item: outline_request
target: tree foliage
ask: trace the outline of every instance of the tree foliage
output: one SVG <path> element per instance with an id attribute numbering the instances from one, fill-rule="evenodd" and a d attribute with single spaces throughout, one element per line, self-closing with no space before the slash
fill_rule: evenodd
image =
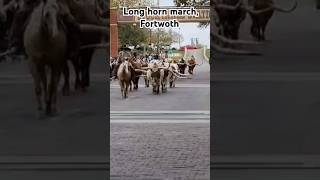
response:
<path id="1" fill-rule="evenodd" d="M 164 46 L 169 46 L 173 43 L 177 43 L 183 41 L 183 36 L 178 33 L 174 31 L 170 30 L 169 31 L 164 29 L 152 29 L 154 30 L 140 28 L 132 25 L 120 25 L 119 28 L 119 37 L 121 46 L 126 45 L 135 46 L 140 45 L 148 45 L 151 43 L 150 42 L 155 45 Z"/>
<path id="2" fill-rule="evenodd" d="M 180 7 L 191 6 L 210 6 L 210 0 L 174 0 L 174 1 L 176 5 L 176 6 Z"/>
<path id="3" fill-rule="evenodd" d="M 210 6 L 210 0 L 174 0 L 175 3 L 177 7 L 181 7 L 198 6 Z M 205 27 L 209 26 L 210 22 L 201 22 L 203 23 L 199 23 L 199 27 L 201 28 L 205 28 Z"/>
<path id="4" fill-rule="evenodd" d="M 169 46 L 173 44 L 174 43 L 178 43 L 179 41 L 179 37 L 181 42 L 183 41 L 183 36 L 178 33 L 174 31 L 170 30 L 168 31 L 164 29 L 153 29 L 151 33 L 151 43 L 155 44 L 155 45 L 159 44 L 159 46 Z M 149 35 L 148 39 L 150 42 L 150 29 L 149 31 Z"/>
<path id="5" fill-rule="evenodd" d="M 139 45 L 142 43 L 146 43 L 147 42 L 148 34 L 148 30 L 146 29 L 142 29 L 138 27 L 134 26 L 130 24 L 126 24 L 128 25 L 120 25 L 119 28 L 119 37 L 121 45 L 130 45 L 134 46 Z"/>
<path id="6" fill-rule="evenodd" d="M 153 0 L 111 0 L 111 7 L 116 8 L 117 6 L 117 8 L 126 6 L 127 7 L 133 8 L 134 7 L 145 6 L 149 6 L 153 5 Z"/>

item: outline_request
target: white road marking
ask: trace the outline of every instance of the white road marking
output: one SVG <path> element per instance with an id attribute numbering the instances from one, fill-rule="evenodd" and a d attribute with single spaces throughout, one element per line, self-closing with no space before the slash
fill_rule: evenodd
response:
<path id="1" fill-rule="evenodd" d="M 211 76 L 211 80 L 214 81 L 220 81 L 218 80 L 227 81 L 319 81 L 320 79 L 320 73 L 316 72 L 312 73 L 306 72 L 307 73 L 301 72 L 267 72 L 263 73 L 259 72 L 246 72 L 248 73 L 242 72 L 226 72 L 222 73 L 212 73 Z"/>
<path id="2" fill-rule="evenodd" d="M 210 123 L 210 112 L 208 111 L 190 111 L 184 110 L 186 111 L 110 111 L 110 122 L 113 123 Z"/>

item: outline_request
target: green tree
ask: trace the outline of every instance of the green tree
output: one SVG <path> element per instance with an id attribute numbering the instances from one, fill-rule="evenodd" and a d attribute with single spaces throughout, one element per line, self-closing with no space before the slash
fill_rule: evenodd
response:
<path id="1" fill-rule="evenodd" d="M 127 25 L 120 25 L 119 28 L 119 35 L 120 43 L 121 45 L 125 45 L 127 44 L 133 46 L 139 45 L 142 43 L 146 44 L 147 42 L 148 34 L 148 30 L 137 27 L 130 24 L 125 24 Z"/>
<path id="2" fill-rule="evenodd" d="M 176 5 L 176 6 L 180 7 L 181 6 L 210 6 L 210 0 L 174 0 L 174 1 Z"/>
<path id="3" fill-rule="evenodd" d="M 178 43 L 180 38 L 180 42 L 184 41 L 183 40 L 183 36 L 178 33 L 174 31 L 170 30 L 168 31 L 164 29 L 154 29 L 156 30 L 152 30 L 151 37 L 151 42 L 156 45 L 159 44 L 159 46 L 169 46 L 173 43 Z M 150 40 L 150 35 L 149 36 L 148 40 Z M 150 34 L 150 31 L 149 33 Z"/>

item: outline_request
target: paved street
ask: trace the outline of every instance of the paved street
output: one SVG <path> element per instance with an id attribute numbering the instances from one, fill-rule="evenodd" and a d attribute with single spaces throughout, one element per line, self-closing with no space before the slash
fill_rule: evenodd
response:
<path id="1" fill-rule="evenodd" d="M 209 85 L 210 69 L 209 64 L 204 60 L 201 51 L 197 50 L 187 54 L 187 57 L 194 53 L 197 63 L 202 64 L 195 67 L 195 74 L 192 79 L 177 80 L 176 88 L 168 88 L 168 92 L 160 95 L 152 95 L 152 88 L 145 88 L 141 79 L 140 81 L 141 85 L 138 90 L 129 93 L 129 98 L 124 101 L 121 97 L 118 82 L 111 82 L 110 104 L 111 106 L 111 163 L 111 180 L 173 180 L 177 179 L 190 180 L 205 180 L 209 179 L 209 161 L 210 117 L 210 83 Z"/>
<path id="2" fill-rule="evenodd" d="M 190 56 L 190 54 L 194 54 L 197 61 L 201 65 L 194 68 L 195 73 L 191 79 L 179 79 L 176 84 L 176 88 L 168 88 L 168 91 L 165 93 L 161 93 L 158 95 L 153 95 L 151 87 L 149 88 L 145 88 L 143 78 L 140 78 L 140 85 L 138 91 L 129 92 L 129 98 L 125 100 L 122 99 L 119 87 L 118 81 L 111 82 L 110 97 L 110 111 L 122 111 L 120 110 L 129 111 L 127 110 L 135 111 L 139 111 L 143 110 L 147 111 L 152 110 L 208 110 L 210 109 L 209 105 L 210 101 L 209 99 L 210 91 L 209 79 L 210 75 L 210 67 L 207 61 L 204 60 L 202 54 L 201 50 L 196 50 L 198 51 L 188 53 L 187 56 Z"/>
<path id="3" fill-rule="evenodd" d="M 164 123 L 111 123 L 111 180 L 122 180 L 131 179 L 140 180 L 145 179 L 156 180 L 171 180 L 175 179 L 194 180 L 205 180 L 209 179 L 209 136 L 210 138 L 209 122 L 207 123 L 192 124 L 186 123 L 180 124 Z"/>
<path id="4" fill-rule="evenodd" d="M 40 164 L 38 168 L 42 167 L 40 162 L 47 163 L 50 167 L 54 164 L 62 164 L 65 162 L 74 162 L 82 164 L 90 169 L 90 165 L 87 166 L 86 163 L 96 164 L 106 169 L 108 157 L 107 154 L 107 124 L 106 113 L 106 80 L 104 75 L 106 70 L 106 66 L 105 59 L 106 55 L 104 50 L 98 50 L 94 56 L 92 67 L 93 72 L 92 85 L 86 93 L 82 92 L 72 92 L 71 96 L 63 97 L 60 92 L 58 99 L 58 116 L 40 120 L 36 118 L 36 108 L 35 97 L 33 89 L 33 84 L 26 61 L 18 62 L 2 62 L 0 65 L 0 95 L 1 99 L 0 104 L 0 147 L 0 153 L 1 165 L 5 166 L 15 164 L 18 166 L 21 162 L 26 161 L 25 166 L 21 167 L 23 169 L 29 167 L 28 164 Z M 6 173 L 1 171 L 1 175 Z M 50 157 L 56 158 L 50 160 Z M 10 179 L 4 178 L 0 177 L 2 179 Z"/>
<path id="5" fill-rule="evenodd" d="M 320 24 L 313 21 L 320 18 L 320 12 L 315 9 L 314 1 L 300 0 L 297 10 L 290 14 L 276 13 L 268 26 L 266 35 L 268 40 L 262 51 L 265 55 L 258 57 L 217 55 L 216 71 L 211 78 L 214 88 L 214 108 L 215 114 L 213 124 L 211 143 L 214 147 L 210 150 L 216 155 L 215 167 L 230 167 L 250 165 L 260 167 L 272 167 L 279 163 L 285 166 L 304 167 L 311 167 L 305 162 L 308 156 L 320 155 L 320 148 L 318 140 L 320 127 L 319 120 L 320 98 L 319 94 L 320 86 L 320 67 L 318 43 L 320 39 Z M 240 171 L 223 171 L 217 170 L 217 180 L 233 179 L 229 173 L 240 173 Z M 242 37 L 249 38 L 249 20 L 241 29 Z M 260 173 L 259 179 L 275 179 L 277 173 L 272 172 L 270 176 Z M 289 0 L 275 2 L 283 7 L 290 6 Z M 292 165 L 285 157 L 289 155 L 297 157 Z M 317 162 L 312 167 L 320 167 Z M 241 159 L 236 163 L 234 159 Z M 269 159 L 274 161 L 265 163 Z M 246 172 L 241 171 L 242 175 Z M 298 171 L 302 173 L 307 171 Z"/>

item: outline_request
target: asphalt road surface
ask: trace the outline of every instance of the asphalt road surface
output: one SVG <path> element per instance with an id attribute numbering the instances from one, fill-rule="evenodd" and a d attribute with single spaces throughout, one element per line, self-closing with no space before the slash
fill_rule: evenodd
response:
<path id="1" fill-rule="evenodd" d="M 0 63 L 0 95 L 1 99 L 0 104 L 0 159 L 1 179 L 10 179 L 9 174 L 18 179 L 19 175 L 23 174 L 27 177 L 31 176 L 33 170 L 49 167 L 59 168 L 56 166 L 70 163 L 74 163 L 75 167 L 78 165 L 97 171 L 103 168 L 102 174 L 106 174 L 108 158 L 107 149 L 107 129 L 108 121 L 106 118 L 106 82 L 105 71 L 106 73 L 105 50 L 97 50 L 93 58 L 92 71 L 92 84 L 87 92 L 75 92 L 72 87 L 72 92 L 70 96 L 64 97 L 59 92 L 58 103 L 58 116 L 42 119 L 37 119 L 35 97 L 33 89 L 33 83 L 26 61 L 4 62 Z M 30 172 L 15 172 L 7 173 L 4 169 L 9 166 L 17 167 L 21 170 L 31 168 Z M 76 173 L 59 173 L 71 177 L 73 176 L 67 174 L 74 174 Z M 57 179 L 62 176 L 57 174 Z M 41 176 L 41 172 L 36 178 Z"/>
<path id="2" fill-rule="evenodd" d="M 319 113 L 320 107 L 320 65 L 319 56 L 320 24 L 316 22 L 320 17 L 320 11 L 315 8 L 315 1 L 307 0 L 300 0 L 296 11 L 290 14 L 275 13 L 268 26 L 266 35 L 268 40 L 261 50 L 264 54 L 263 56 L 236 56 L 218 55 L 214 72 L 211 78 L 214 88 L 214 109 L 213 126 L 211 140 L 211 151 L 215 156 L 212 161 L 216 167 L 231 167 L 254 166 L 259 167 L 263 166 L 268 168 L 280 165 L 291 167 L 319 167 L 320 158 L 316 158 L 310 165 L 306 160 L 319 155 L 320 151 L 319 139 L 320 133 Z M 238 177 L 232 177 L 232 173 L 241 171 L 223 171 L 217 170 L 217 180 L 232 179 L 249 179 L 241 172 Z M 248 39 L 250 20 L 247 20 L 241 30 L 241 38 Z M 255 173 L 260 179 L 275 179 L 277 173 L 266 173 Z M 289 7 L 291 1 L 284 0 L 275 2 L 283 7 Z M 289 160 L 287 156 L 295 157 L 293 161 Z M 303 173 L 308 171 L 298 171 Z"/>
<path id="3" fill-rule="evenodd" d="M 210 86 L 209 82 L 210 72 L 210 66 L 203 56 L 201 50 L 194 50 L 187 53 L 187 57 L 194 54 L 196 61 L 201 65 L 195 67 L 195 73 L 191 79 L 178 80 L 175 88 L 168 88 L 168 92 L 157 95 L 153 95 L 151 87 L 145 89 L 142 78 L 140 81 L 141 84 L 138 90 L 129 93 L 129 98 L 125 100 L 121 98 L 119 86 L 117 81 L 111 83 L 110 95 L 111 117 L 111 144 L 110 148 L 111 154 L 110 171 L 112 180 L 171 180 L 175 179 L 194 180 L 202 180 L 209 179 L 210 127 L 210 111 Z"/>
<path id="4" fill-rule="evenodd" d="M 187 57 L 193 54 L 196 60 L 200 65 L 195 67 L 194 74 L 191 79 L 181 79 L 177 80 L 175 88 L 169 88 L 168 86 L 168 91 L 165 93 L 161 93 L 158 95 L 153 95 L 151 87 L 145 89 L 143 78 L 140 78 L 139 84 L 139 89 L 136 91 L 129 92 L 128 99 L 124 100 L 122 99 L 120 90 L 119 81 L 112 81 L 110 87 L 110 111 L 133 111 L 166 110 L 170 111 L 179 110 L 208 110 L 210 109 L 209 105 L 210 101 L 209 97 L 210 93 L 210 78 L 210 67 L 208 63 L 204 58 L 201 50 L 193 50 L 193 52 L 188 52 Z"/>

